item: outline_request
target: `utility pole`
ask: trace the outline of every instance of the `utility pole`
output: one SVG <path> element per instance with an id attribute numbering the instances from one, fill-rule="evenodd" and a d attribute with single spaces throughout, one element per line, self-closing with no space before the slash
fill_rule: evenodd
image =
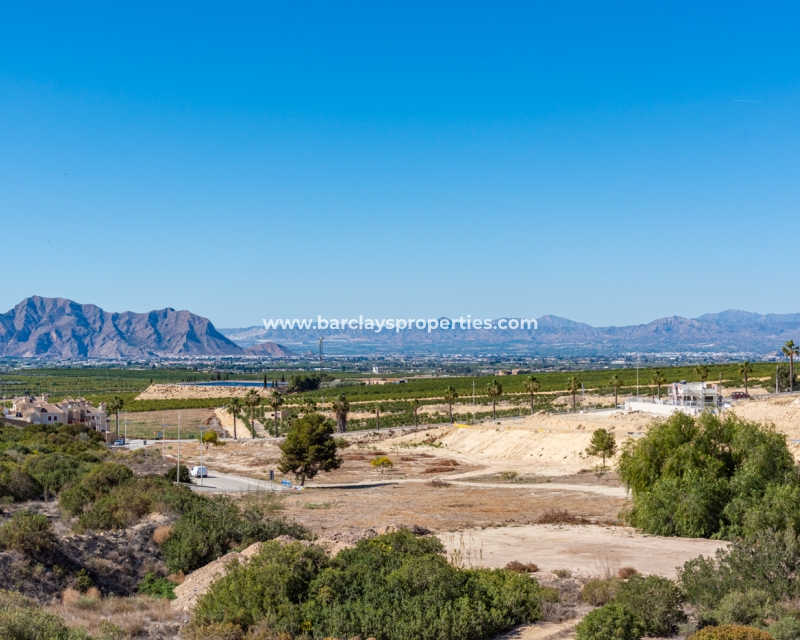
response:
<path id="1" fill-rule="evenodd" d="M 775 393 L 778 394 L 779 392 L 778 377 L 779 365 L 776 365 L 776 374 Z"/>
<path id="2" fill-rule="evenodd" d="M 200 426 L 200 439 L 199 443 L 200 459 L 200 485 L 203 486 L 203 479 L 204 475 L 203 470 L 203 437 L 202 420 Z"/>
<path id="3" fill-rule="evenodd" d="M 324 337 L 320 335 L 319 342 L 319 356 L 320 368 L 320 372 L 322 372 L 323 366 L 323 347 Z"/>
<path id="4" fill-rule="evenodd" d="M 178 416 L 178 432 L 177 461 L 178 459 L 176 470 L 176 483 L 179 484 L 180 482 L 180 410 Z"/>
<path id="5" fill-rule="evenodd" d="M 637 358 L 636 371 L 636 376 L 637 396 L 637 400 L 639 396 L 639 361 Z"/>

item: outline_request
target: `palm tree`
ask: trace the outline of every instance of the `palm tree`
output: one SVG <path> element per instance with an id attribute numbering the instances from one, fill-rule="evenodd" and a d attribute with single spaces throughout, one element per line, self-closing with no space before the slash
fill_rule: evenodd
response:
<path id="1" fill-rule="evenodd" d="M 666 384 L 666 380 L 664 376 L 660 370 L 656 369 L 653 373 L 652 378 L 652 385 L 657 386 L 658 392 L 658 397 L 660 401 L 661 395 L 661 386 Z"/>
<path id="2" fill-rule="evenodd" d="M 452 425 L 453 422 L 452 407 L 453 403 L 457 400 L 459 396 L 455 388 L 449 385 L 445 390 L 443 396 L 443 400 L 448 404 L 449 408 L 449 418 Z"/>
<path id="3" fill-rule="evenodd" d="M 540 383 L 536 377 L 531 375 L 526 378 L 523 384 L 523 390 L 530 395 L 530 399 L 531 415 L 535 414 L 534 413 L 534 394 L 539 392 L 541 387 Z"/>
<path id="4" fill-rule="evenodd" d="M 576 410 L 576 396 L 577 392 L 580 388 L 580 384 L 576 377 L 574 375 L 568 379 L 567 384 L 566 390 L 572 395 L 573 403 L 573 412 L 577 411 Z"/>
<path id="5" fill-rule="evenodd" d="M 262 399 L 258 392 L 253 388 L 246 393 L 244 400 L 244 404 L 248 411 L 251 425 L 251 434 L 252 438 L 255 438 L 255 425 L 256 415 L 258 408 L 262 403 Z"/>
<path id="6" fill-rule="evenodd" d="M 749 361 L 745 361 L 739 365 L 738 373 L 742 376 L 746 395 L 748 392 L 748 382 L 749 376 L 753 371 L 753 367 Z"/>
<path id="7" fill-rule="evenodd" d="M 615 407 L 618 406 L 618 395 L 619 389 L 623 386 L 623 382 L 621 378 L 615 373 L 610 380 L 609 383 L 614 390 L 615 398 Z"/>
<path id="8" fill-rule="evenodd" d="M 386 410 L 385 406 L 381 403 L 379 403 L 375 408 L 376 422 L 376 430 L 380 428 L 379 423 L 380 418 L 380 414 L 381 412 L 385 412 Z"/>
<path id="9" fill-rule="evenodd" d="M 280 392 L 274 389 L 269 399 L 267 404 L 273 412 L 274 424 L 274 437 L 278 438 L 278 412 L 284 403 L 284 399 Z"/>
<path id="10" fill-rule="evenodd" d="M 790 362 L 789 375 L 790 392 L 793 392 L 793 384 L 794 380 L 793 371 L 793 360 L 795 356 L 800 356 L 800 348 L 795 344 L 793 340 L 788 340 L 782 349 L 783 355 L 789 358 Z"/>
<path id="11" fill-rule="evenodd" d="M 116 414 L 116 435 L 119 436 L 119 411 L 123 408 L 125 400 L 115 395 L 108 403 L 107 406 L 108 411 L 112 412 Z"/>
<path id="12" fill-rule="evenodd" d="M 493 408 L 493 420 L 496 420 L 496 402 L 498 396 L 502 395 L 503 391 L 501 384 L 494 378 L 490 383 L 487 384 L 487 394 L 492 398 Z"/>
<path id="13" fill-rule="evenodd" d="M 419 426 L 418 425 L 418 409 L 422 403 L 418 398 L 411 399 L 411 406 L 413 410 L 414 414 L 415 427 Z"/>
<path id="14" fill-rule="evenodd" d="M 317 404 L 313 397 L 306 397 L 303 402 L 303 412 L 307 414 L 315 412 L 317 408 Z"/>
<path id="15" fill-rule="evenodd" d="M 226 410 L 233 418 L 234 439 L 238 439 L 236 427 L 236 418 L 241 415 L 242 405 L 241 400 L 237 397 L 233 397 L 230 401 L 229 405 L 227 406 Z"/>
<path id="16" fill-rule="evenodd" d="M 703 364 L 701 365 L 697 365 L 694 369 L 694 373 L 700 377 L 701 382 L 707 381 L 709 374 L 709 369 L 707 365 Z"/>
<path id="17" fill-rule="evenodd" d="M 337 431 L 343 433 L 347 431 L 347 419 L 350 405 L 345 395 L 340 395 L 331 403 L 331 408 L 335 415 L 337 423 Z"/>

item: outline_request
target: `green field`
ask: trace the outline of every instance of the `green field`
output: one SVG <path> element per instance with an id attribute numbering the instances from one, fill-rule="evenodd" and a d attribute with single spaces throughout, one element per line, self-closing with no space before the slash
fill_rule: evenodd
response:
<path id="1" fill-rule="evenodd" d="M 38 395 L 46 392 L 55 400 L 68 396 L 82 396 L 96 403 L 107 401 L 116 395 L 124 399 L 126 412 L 134 412 L 179 409 L 198 409 L 224 405 L 226 398 L 135 401 L 135 397 L 152 383 L 178 383 L 186 381 L 208 381 L 216 378 L 216 373 L 184 369 L 160 370 L 156 369 L 58 368 L 0 372 L 0 396 L 8 398 L 27 393 Z M 407 401 L 416 398 L 431 401 L 440 398 L 447 387 L 454 387 L 462 399 L 472 396 L 474 386 L 477 403 L 485 406 L 489 400 L 484 389 L 494 377 L 501 383 L 504 397 L 514 399 L 524 393 L 524 382 L 528 375 L 493 376 L 489 375 L 408 379 L 408 383 L 367 386 L 360 384 L 363 374 L 335 373 L 343 385 L 287 397 L 288 404 L 300 403 L 308 395 L 319 401 L 343 394 L 353 403 L 394 403 L 387 411 L 408 411 Z M 609 381 L 614 374 L 623 380 L 622 394 L 636 392 L 637 369 L 615 369 L 534 373 L 541 385 L 542 394 L 554 397 L 564 394 L 568 379 L 573 376 L 590 391 L 604 395 L 613 394 Z M 726 386 L 737 386 L 742 383 L 738 364 L 708 365 L 709 381 L 723 380 Z M 693 366 L 660 368 L 668 383 L 680 380 L 699 381 Z M 771 363 L 756 363 L 751 377 L 751 384 L 759 378 L 767 378 L 774 373 L 775 365 Z M 638 373 L 641 394 L 647 395 L 654 369 L 641 368 Z M 238 373 L 228 373 L 231 379 L 262 380 L 264 373 Z M 280 379 L 281 371 L 269 371 L 267 379 Z M 284 372 L 285 379 L 290 379 L 292 372 Z M 403 374 L 393 373 L 386 376 L 397 377 Z M 547 396 L 540 399 L 546 405 Z"/>

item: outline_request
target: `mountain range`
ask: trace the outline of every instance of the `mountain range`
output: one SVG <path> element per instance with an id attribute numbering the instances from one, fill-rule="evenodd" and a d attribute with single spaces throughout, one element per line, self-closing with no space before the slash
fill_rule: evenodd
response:
<path id="1" fill-rule="evenodd" d="M 101 358 L 137 358 L 183 356 L 235 356 L 290 357 L 303 353 L 317 354 L 320 337 L 324 337 L 325 351 L 342 354 L 372 353 L 466 354 L 512 353 L 547 356 L 608 356 L 627 353 L 747 353 L 756 356 L 774 355 L 788 339 L 800 340 L 800 314 L 760 314 L 735 310 L 703 315 L 694 319 L 672 316 L 641 325 L 614 327 L 597 327 L 548 314 L 538 319 L 536 329 L 474 329 L 381 331 L 359 330 L 266 329 L 262 326 L 233 329 L 216 329 L 210 320 L 184 310 L 165 309 L 142 313 L 105 311 L 93 304 L 82 304 L 65 299 L 31 296 L 0 317 L 0 356 L 13 357 Z"/>
<path id="2" fill-rule="evenodd" d="M 257 355 L 267 349 L 272 349 L 271 355 L 295 355 L 279 345 L 260 345 L 254 349 L 242 348 L 219 332 L 209 320 L 188 311 L 177 311 L 171 308 L 143 313 L 124 312 L 118 313 L 107 312 L 93 304 L 80 304 L 67 299 L 33 296 L 25 299 L 5 314 L 0 315 L 0 356 L 32 357 L 37 356 L 67 358 L 130 358 L 208 355 L 216 356 L 229 355 L 238 356 Z"/>
<path id="3" fill-rule="evenodd" d="M 262 326 L 219 330 L 238 345 L 247 346 L 265 340 L 279 342 L 297 351 L 316 353 L 320 336 L 325 337 L 324 347 L 331 352 L 356 354 L 374 351 L 389 353 L 394 352 L 483 354 L 510 353 L 550 356 L 610 356 L 628 353 L 747 353 L 756 356 L 774 355 L 788 339 L 800 340 L 800 314 L 761 314 L 735 310 L 729 310 L 692 319 L 675 316 L 658 319 L 646 324 L 615 327 L 596 327 L 556 316 L 546 315 L 538 318 L 536 329 L 499 330 L 463 329 L 428 332 L 424 330 L 383 331 L 353 330 L 266 329 Z"/>

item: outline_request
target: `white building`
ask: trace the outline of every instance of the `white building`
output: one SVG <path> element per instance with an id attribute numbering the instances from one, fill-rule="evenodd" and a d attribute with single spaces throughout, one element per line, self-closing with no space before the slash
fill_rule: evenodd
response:
<path id="1" fill-rule="evenodd" d="M 4 408 L 4 416 L 32 424 L 52 424 L 56 423 L 69 424 L 85 424 L 94 430 L 104 432 L 108 430 L 108 421 L 105 402 L 96 407 L 83 398 L 68 398 L 56 403 L 49 402 L 48 394 L 44 394 L 40 397 L 27 396 L 15 398 L 11 408 Z"/>

